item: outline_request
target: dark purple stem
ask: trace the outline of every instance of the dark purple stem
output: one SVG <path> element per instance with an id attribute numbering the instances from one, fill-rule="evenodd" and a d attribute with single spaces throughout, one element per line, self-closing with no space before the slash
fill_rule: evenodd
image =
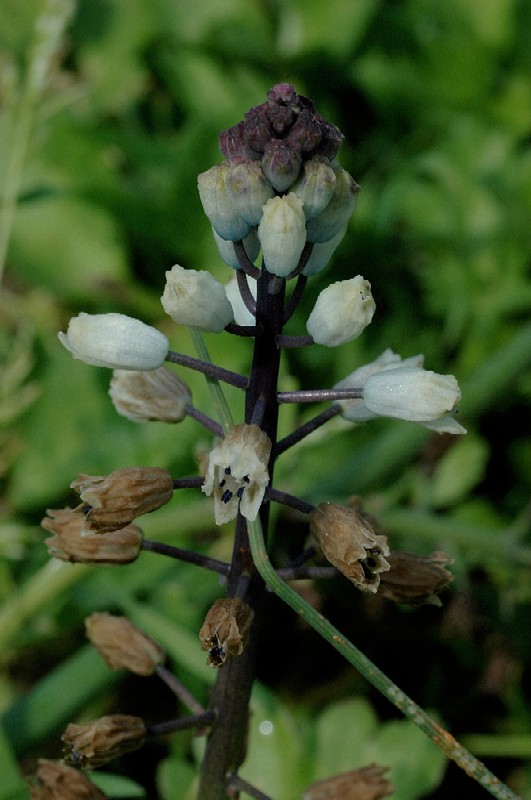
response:
<path id="1" fill-rule="evenodd" d="M 143 539 L 141 549 L 170 557 L 178 560 L 196 565 L 215 572 L 224 576 L 228 576 L 230 572 L 230 564 L 195 552 L 186 550 L 164 543 Z"/>
<path id="2" fill-rule="evenodd" d="M 204 711 L 204 712 L 181 718 L 151 725 L 146 727 L 146 732 L 148 736 L 155 736 L 184 730 L 195 727 L 203 727 L 208 726 L 215 721 L 216 715 L 214 711 Z"/>
<path id="3" fill-rule="evenodd" d="M 285 437 L 277 443 L 275 453 L 277 457 L 283 452 L 296 444 L 323 425 L 342 412 L 340 405 L 334 404 L 299 427 Z"/>
<path id="4" fill-rule="evenodd" d="M 271 500 L 298 510 L 305 514 L 309 514 L 315 510 L 315 506 L 297 497 L 271 487 L 266 490 L 267 497 Z"/>
<path id="5" fill-rule="evenodd" d="M 189 710 L 195 715 L 201 714 L 205 712 L 204 708 L 173 673 L 166 667 L 162 664 L 158 664 L 155 671 L 157 675 L 170 689 Z"/>
<path id="6" fill-rule="evenodd" d="M 173 485 L 174 489 L 196 488 L 200 488 L 203 484 L 205 480 L 203 476 L 194 476 L 190 477 L 186 477 L 173 480 Z"/>
<path id="7" fill-rule="evenodd" d="M 313 337 L 310 335 L 287 335 L 281 334 L 276 337 L 276 342 L 279 347 L 294 349 L 310 345 L 314 343 Z"/>
<path id="8" fill-rule="evenodd" d="M 272 800 L 272 798 L 262 792 L 245 780 L 234 774 L 229 774 L 227 777 L 227 787 L 230 791 L 231 788 L 236 790 L 238 794 L 232 794 L 229 796 L 236 798 L 241 790 L 243 792 L 256 800 Z"/>
<path id="9" fill-rule="evenodd" d="M 219 423 L 189 403 L 185 406 L 186 414 L 194 419 L 213 434 L 221 438 L 224 436 L 223 429 Z"/>
<path id="10" fill-rule="evenodd" d="M 335 577 L 338 575 L 338 571 L 333 567 L 322 566 L 324 567 L 310 566 L 312 567 L 285 568 L 281 568 L 276 571 L 279 577 L 286 581 L 312 579 L 330 579 Z"/>
<path id="11" fill-rule="evenodd" d="M 350 388 L 348 389 L 336 389 L 308 390 L 289 392 L 278 392 L 277 397 L 279 403 L 306 403 L 326 401 L 363 399 L 363 388 Z"/>
<path id="12" fill-rule="evenodd" d="M 234 250 L 240 266 L 242 270 L 253 278 L 258 279 L 260 271 L 249 259 L 245 250 L 242 240 L 235 242 L 233 242 Z"/>
<path id="13" fill-rule="evenodd" d="M 256 315 L 256 301 L 249 287 L 246 273 L 242 271 L 237 271 L 237 282 L 240 295 L 245 306 L 250 313 L 254 316 Z"/>
<path id="14" fill-rule="evenodd" d="M 248 378 L 232 371 L 223 368 L 209 362 L 205 362 L 199 359 L 172 351 L 169 351 L 166 357 L 166 361 L 178 364 L 203 373 L 208 377 L 214 378 L 239 388 L 246 389 L 248 385 Z"/>
<path id="15" fill-rule="evenodd" d="M 255 326 L 246 326 L 238 325 L 233 322 L 231 322 L 223 329 L 227 332 L 231 334 L 249 338 L 255 336 L 256 329 Z"/>
<path id="16" fill-rule="evenodd" d="M 299 275 L 297 282 L 285 308 L 283 320 L 284 324 L 290 319 L 298 305 L 302 296 L 307 283 L 307 277 L 303 275 Z"/>

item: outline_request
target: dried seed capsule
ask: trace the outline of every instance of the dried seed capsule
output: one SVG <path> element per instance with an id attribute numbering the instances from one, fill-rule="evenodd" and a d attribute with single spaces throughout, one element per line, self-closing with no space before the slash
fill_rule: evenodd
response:
<path id="1" fill-rule="evenodd" d="M 176 423 L 182 421 L 186 414 L 186 405 L 191 402 L 192 397 L 189 387 L 171 370 L 166 367 L 162 366 L 152 371 L 138 371 L 114 370 L 109 389 L 109 394 L 116 410 L 123 416 L 135 422 L 142 422 L 153 420 L 171 423 Z"/>
<path id="2" fill-rule="evenodd" d="M 380 582 L 380 573 L 390 570 L 386 556 L 390 555 L 386 537 L 375 533 L 367 519 L 351 508 L 335 504 L 323 503 L 310 514 L 310 531 L 326 557 L 337 569 L 363 591 L 376 592 Z"/>
<path id="3" fill-rule="evenodd" d="M 124 754 L 138 749 L 143 745 L 146 734 L 146 728 L 142 719 L 134 716 L 115 714 L 102 717 L 90 723 L 79 725 L 72 723 L 68 725 L 62 737 L 65 747 L 65 762 L 70 765 L 75 765 L 88 770 L 95 769 Z"/>
<path id="4" fill-rule="evenodd" d="M 424 604 L 441 605 L 439 594 L 454 578 L 444 567 L 453 561 L 448 555 L 441 551 L 435 551 L 431 555 L 423 556 L 405 552 L 393 551 L 388 558 L 390 566 L 389 571 L 382 575 L 379 591 L 383 596 L 396 602 L 415 606 L 419 606 Z"/>
<path id="5" fill-rule="evenodd" d="M 71 485 L 80 495 L 83 502 L 76 510 L 85 514 L 84 531 L 98 533 L 122 529 L 138 516 L 156 510 L 169 501 L 173 494 L 173 479 L 166 469 L 151 467 L 130 467 L 116 470 L 108 476 L 96 477 L 81 474 Z"/>
<path id="6" fill-rule="evenodd" d="M 165 661 L 167 655 L 159 645 L 130 622 L 126 617 L 113 615 L 106 613 L 94 613 L 85 619 L 85 625 L 87 637 L 101 654 L 108 666 L 112 669 L 125 668 L 139 675 L 146 676 L 153 674 L 157 666 Z"/>
<path id="7" fill-rule="evenodd" d="M 387 768 L 373 764 L 366 767 L 348 772 L 316 782 L 305 791 L 302 800 L 380 800 L 391 795 L 394 791 L 394 787 L 384 776 Z"/>
<path id="8" fill-rule="evenodd" d="M 199 637 L 202 643 L 202 649 L 210 651 L 207 661 L 208 666 L 218 667 L 222 666 L 228 657 L 242 654 L 247 641 L 248 635 L 254 616 L 254 612 L 249 605 L 239 598 L 223 598 L 216 601 L 210 609 L 200 630 Z"/>
<path id="9" fill-rule="evenodd" d="M 80 770 L 61 762 L 44 759 L 39 759 L 35 778 L 36 784 L 30 787 L 30 797 L 34 800 L 106 800 L 106 796 L 95 786 L 89 780 Z"/>
<path id="10" fill-rule="evenodd" d="M 84 517 L 70 508 L 46 510 L 48 515 L 41 522 L 41 527 L 55 535 L 45 540 L 50 555 L 61 560 L 74 563 L 111 564 L 119 565 L 131 563 L 137 559 L 142 545 L 142 531 L 136 525 L 130 525 L 122 529 L 100 534 L 87 534 L 83 532 Z"/>

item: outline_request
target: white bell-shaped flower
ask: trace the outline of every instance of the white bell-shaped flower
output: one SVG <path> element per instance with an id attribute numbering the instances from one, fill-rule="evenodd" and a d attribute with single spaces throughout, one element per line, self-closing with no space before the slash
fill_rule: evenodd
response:
<path id="1" fill-rule="evenodd" d="M 409 366 L 401 366 L 377 372 L 367 378 L 363 392 L 363 401 L 368 410 L 379 416 L 392 417 L 410 421 L 418 422 L 441 432 L 464 433 L 464 429 L 449 416 L 462 397 L 456 378 L 452 375 L 443 375 L 417 367 Z"/>
<path id="2" fill-rule="evenodd" d="M 170 271 L 166 272 L 166 284 L 161 300 L 164 309 L 175 322 L 196 329 L 208 332 L 221 332 L 233 317 L 232 307 L 226 296 L 223 285 L 212 276 L 210 272 L 185 269 L 176 264 Z"/>
<path id="3" fill-rule="evenodd" d="M 161 366 L 169 350 L 169 342 L 166 336 L 154 328 L 138 320 L 119 313 L 92 314 L 82 313 L 71 319 L 66 333 L 59 332 L 58 337 L 62 344 L 72 353 L 73 357 L 81 360 L 90 365 L 129 370 L 152 370 Z"/>
<path id="4" fill-rule="evenodd" d="M 198 186 L 201 202 L 206 215 L 219 236 L 226 240 L 237 241 L 245 238 L 250 231 L 251 227 L 240 215 L 234 205 L 227 191 L 226 179 L 230 166 L 226 161 L 211 168 L 198 176 Z"/>
<path id="5" fill-rule="evenodd" d="M 214 228 L 212 228 L 215 242 L 220 256 L 224 263 L 236 270 L 241 269 L 240 264 L 237 258 L 234 248 L 234 243 L 219 236 L 216 232 Z M 251 262 L 255 262 L 260 250 L 260 243 L 255 228 L 243 240 L 244 251 Z"/>
<path id="6" fill-rule="evenodd" d="M 263 215 L 257 232 L 261 243 L 265 267 L 267 271 L 281 277 L 285 277 L 297 267 L 303 249 L 306 242 L 305 218 L 300 198 L 293 193 L 282 196 L 277 196 L 269 200 L 263 207 Z"/>
<path id="7" fill-rule="evenodd" d="M 210 452 L 207 471 L 202 490 L 207 496 L 214 495 L 215 522 L 220 525 L 236 517 L 238 511 L 250 521 L 254 521 L 257 516 L 269 481 L 268 464 L 271 451 L 271 439 L 255 424 L 243 424 L 233 427 L 224 439 Z"/>
<path id="8" fill-rule="evenodd" d="M 374 361 L 359 367 L 335 385 L 334 389 L 363 389 L 368 378 L 374 373 L 400 366 L 409 366 L 422 367 L 424 358 L 421 354 L 402 360 L 400 356 L 387 347 Z M 342 400 L 338 401 L 342 408 L 342 415 L 346 420 L 354 422 L 364 422 L 379 416 L 369 410 L 362 399 Z"/>
<path id="9" fill-rule="evenodd" d="M 316 303 L 307 321 L 307 330 L 316 343 L 331 347 L 338 346 L 359 336 L 372 319 L 375 309 L 375 303 L 372 296 L 370 283 L 359 275 L 354 278 L 334 283 L 325 288 L 319 295 Z"/>

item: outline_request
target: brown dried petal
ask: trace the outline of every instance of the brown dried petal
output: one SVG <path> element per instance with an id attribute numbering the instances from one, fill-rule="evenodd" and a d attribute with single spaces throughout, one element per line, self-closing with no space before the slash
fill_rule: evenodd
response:
<path id="1" fill-rule="evenodd" d="M 85 626 L 87 636 L 100 653 L 109 667 L 113 669 L 125 668 L 137 674 L 145 676 L 153 674 L 157 666 L 165 661 L 165 652 L 158 644 L 131 623 L 127 618 L 106 613 L 95 613 L 85 619 Z"/>
<path id="2" fill-rule="evenodd" d="M 319 781 L 313 784 L 305 791 L 302 800 L 378 800 L 391 795 L 394 791 L 394 786 L 383 776 L 387 769 L 374 764 L 369 766 Z"/>
<path id="3" fill-rule="evenodd" d="M 88 780 L 86 776 L 77 769 L 60 762 L 39 758 L 36 776 L 36 785 L 30 787 L 30 795 L 33 800 L 106 800 L 106 796 Z"/>
<path id="4" fill-rule="evenodd" d="M 394 551 L 389 557 L 390 570 L 382 576 L 379 593 L 396 602 L 416 606 L 425 604 L 442 605 L 438 595 L 454 578 L 445 568 L 445 565 L 452 563 L 452 559 L 442 551 L 436 551 L 427 556 L 421 556 L 406 552 Z"/>
<path id="5" fill-rule="evenodd" d="M 84 725 L 69 724 L 62 737 L 65 747 L 65 762 L 89 770 L 97 768 L 122 755 L 140 748 L 144 742 L 146 731 L 142 718 L 126 715 L 116 714 L 103 717 Z"/>
<path id="6" fill-rule="evenodd" d="M 386 557 L 389 553 L 386 536 L 376 534 L 368 521 L 354 510 L 345 506 L 323 503 L 310 514 L 310 531 L 327 559 L 331 563 L 360 589 L 364 591 L 376 592 L 380 582 L 380 573 L 390 570 Z"/>
<path id="7" fill-rule="evenodd" d="M 138 557 L 142 543 L 142 531 L 135 524 L 122 529 L 105 533 L 101 535 L 83 533 L 84 517 L 69 508 L 63 509 L 47 509 L 48 516 L 41 521 L 41 527 L 55 535 L 45 540 L 46 545 L 51 556 L 72 563 L 115 564 L 119 565 L 130 563 Z"/>
<path id="8" fill-rule="evenodd" d="M 222 666 L 228 656 L 241 655 L 247 642 L 248 634 L 255 613 L 245 602 L 238 598 L 223 598 L 216 601 L 210 609 L 200 630 L 199 637 L 202 643 L 202 649 L 210 652 L 206 663 L 210 666 L 217 667 Z"/>
<path id="9" fill-rule="evenodd" d="M 159 508 L 171 499 L 173 492 L 173 479 L 166 469 L 151 467 L 130 467 L 117 470 L 105 477 L 97 477 L 81 474 L 71 485 L 80 495 L 83 502 L 76 510 L 84 513 L 85 519 L 83 528 L 84 532 L 102 533 L 121 529 L 127 526 L 136 517 Z"/>

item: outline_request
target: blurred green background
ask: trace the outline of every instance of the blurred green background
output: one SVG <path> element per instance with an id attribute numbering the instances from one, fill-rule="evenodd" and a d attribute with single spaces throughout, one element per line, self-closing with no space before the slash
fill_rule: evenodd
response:
<path id="1" fill-rule="evenodd" d="M 72 361 L 55 336 L 75 313 L 117 311 L 139 317 L 167 333 L 175 350 L 195 354 L 189 334 L 164 317 L 159 298 L 171 265 L 210 270 L 225 283 L 233 273 L 220 262 L 197 196 L 196 175 L 220 160 L 217 133 L 237 122 L 276 82 L 289 81 L 346 134 L 340 160 L 362 186 L 357 209 L 332 266 L 312 281 L 288 332 L 300 333 L 319 291 L 329 282 L 361 274 L 371 282 L 378 311 L 361 338 L 334 351 L 318 346 L 286 354 L 281 389 L 329 386 L 389 346 L 405 357 L 423 352 L 429 369 L 456 374 L 464 393 L 459 416 L 469 435 L 449 440 L 406 423 L 381 420 L 356 428 L 339 420 L 287 453 L 278 466 L 277 485 L 312 502 L 362 495 L 396 547 L 424 554 L 441 547 L 453 557 L 455 580 L 440 609 L 407 610 L 358 593 L 349 585 L 307 587 L 315 602 L 405 690 L 423 704 L 526 798 L 531 798 L 531 625 L 530 543 L 531 249 L 531 3 L 517 0 L 196 0 L 78 0 L 69 19 L 65 0 L 0 0 L 0 271 L 0 478 L 0 800 L 26 797 L 25 781 L 39 756 L 60 757 L 59 733 L 67 722 L 119 711 L 162 720 L 178 710 L 155 680 L 112 674 L 84 641 L 83 617 L 98 609 L 126 613 L 167 648 L 174 670 L 205 700 L 210 680 L 196 634 L 209 603 L 222 592 L 215 576 L 147 554 L 131 567 L 95 569 L 49 561 L 38 524 L 45 510 L 77 502 L 68 486 L 79 472 L 100 475 L 131 464 L 165 466 L 176 476 L 196 473 L 195 457 L 210 441 L 191 418 L 172 430 L 157 422 L 138 426 L 117 416 L 107 395 L 109 372 Z M 482 799 L 486 793 L 456 771 L 330 650 L 271 599 L 254 703 L 249 760 L 242 773 L 277 800 L 295 800 L 310 781 L 375 761 L 389 765 L 399 800 L 442 799 L 451 791 Z M 176 734 L 94 778 L 110 797 L 190 798 L 200 748 L 188 734 Z M 169 506 L 140 522 L 147 536 L 228 558 L 231 530 L 215 531 L 209 500 L 184 491 Z M 279 512 L 272 541 L 277 564 L 300 549 L 307 534 L 299 518 Z M 213 359 L 226 367 L 246 371 L 251 345 L 225 334 L 206 338 Z M 209 411 L 209 397 L 201 376 L 189 375 L 195 405 Z M 282 409 L 281 434 L 315 412 Z M 237 419 L 242 399 L 228 391 Z"/>

